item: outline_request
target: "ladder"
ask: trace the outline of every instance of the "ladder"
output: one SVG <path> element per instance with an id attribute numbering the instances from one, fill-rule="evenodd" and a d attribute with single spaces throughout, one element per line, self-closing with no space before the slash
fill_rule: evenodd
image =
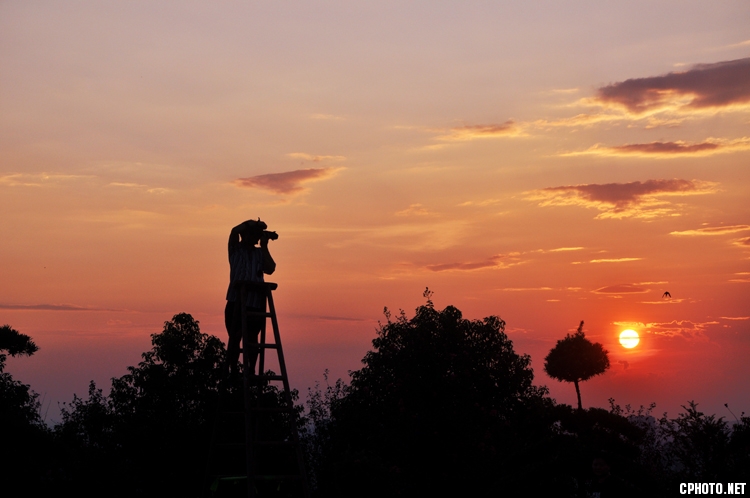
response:
<path id="1" fill-rule="evenodd" d="M 235 283 L 240 291 L 240 303 L 245 303 L 248 293 L 260 294 L 265 302 L 263 311 L 251 311 L 242 306 L 242 353 L 243 375 L 241 403 L 236 387 L 228 386 L 221 395 L 210 448 L 207 474 L 210 482 L 206 495 L 211 497 L 240 496 L 263 498 L 268 496 L 309 498 L 309 489 L 297 427 L 297 415 L 293 404 L 272 293 L 277 287 L 277 283 L 240 281 Z M 267 350 L 276 350 L 280 374 L 265 370 Z M 244 443 L 237 442 L 238 431 L 236 425 L 238 416 L 244 417 Z M 262 320 L 257 344 L 252 335 L 252 320 Z M 272 325 L 273 342 L 268 342 L 266 326 L 269 317 Z M 244 449 L 244 472 L 236 465 L 241 458 L 239 449 Z M 212 471 L 212 463 L 224 468 L 224 472 Z M 271 382 L 282 382 L 281 391 L 273 386 Z M 220 437 L 220 432 L 230 427 L 230 434 Z M 233 416 L 236 430 L 231 431 Z M 257 360 L 253 369 L 253 358 L 257 354 Z"/>

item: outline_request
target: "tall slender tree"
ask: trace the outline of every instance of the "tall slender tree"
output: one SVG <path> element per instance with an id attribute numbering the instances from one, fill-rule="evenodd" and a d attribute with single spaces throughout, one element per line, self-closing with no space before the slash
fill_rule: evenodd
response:
<path id="1" fill-rule="evenodd" d="M 593 343 L 585 338 L 583 330 L 584 323 L 582 320 L 575 334 L 567 334 L 565 338 L 558 341 L 555 347 L 550 352 L 545 359 L 544 369 L 549 376 L 558 380 L 574 383 L 578 402 L 578 409 L 582 410 L 579 382 L 587 380 L 592 377 L 604 373 L 610 366 L 608 353 L 600 343 Z"/>

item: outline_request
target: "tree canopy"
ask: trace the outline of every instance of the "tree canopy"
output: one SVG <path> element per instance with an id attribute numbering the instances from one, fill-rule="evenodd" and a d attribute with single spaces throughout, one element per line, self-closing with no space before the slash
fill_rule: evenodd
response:
<path id="1" fill-rule="evenodd" d="M 427 303 L 417 309 L 411 320 L 402 312 L 394 321 L 386 309 L 387 323 L 380 325 L 371 351 L 364 356 L 362 369 L 351 373 L 351 384 L 331 401 L 331 423 L 327 426 L 329 447 L 324 448 L 326 467 L 319 470 L 321 494 L 335 496 L 386 496 L 424 494 L 449 490 L 471 492 L 472 486 L 488 486 L 487 476 L 497 476 L 497 469 L 505 460 L 507 469 L 514 464 L 507 460 L 509 447 L 521 447 L 509 425 L 527 423 L 530 410 L 545 403 L 546 388 L 534 386 L 530 356 L 517 354 L 504 331 L 505 322 L 496 315 L 477 320 L 464 319 L 457 308 L 449 306 L 442 310 L 434 309 L 430 291 L 425 291 Z"/>
<path id="2" fill-rule="evenodd" d="M 603 373 L 609 368 L 610 364 L 607 352 L 600 343 L 593 343 L 586 338 L 583 329 L 584 322 L 582 320 L 575 334 L 567 334 L 565 338 L 558 341 L 556 345 L 545 358 L 545 371 L 549 376 L 558 380 L 574 383 L 576 390 L 578 402 L 578 408 L 582 410 L 579 382 L 587 380 L 592 377 Z"/>
<path id="3" fill-rule="evenodd" d="M 98 483 L 127 482 L 114 492 L 127 496 L 135 494 L 148 495 L 196 496 L 200 495 L 212 425 L 221 381 L 221 369 L 225 356 L 224 346 L 219 339 L 201 332 L 197 321 L 188 313 L 180 313 L 164 323 L 163 331 L 151 335 L 152 349 L 142 354 L 142 361 L 136 366 L 130 366 L 126 375 L 113 379 L 110 394 L 106 396 L 91 382 L 87 400 L 74 396 L 73 402 L 62 409 L 63 422 L 55 430 L 69 453 L 70 466 L 79 479 L 87 479 L 95 490 Z"/>

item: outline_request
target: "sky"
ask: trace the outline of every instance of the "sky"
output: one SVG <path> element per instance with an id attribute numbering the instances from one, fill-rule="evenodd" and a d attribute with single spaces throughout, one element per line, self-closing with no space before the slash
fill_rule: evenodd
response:
<path id="1" fill-rule="evenodd" d="M 517 353 L 530 355 L 536 383 L 546 385 L 557 402 L 575 403 L 574 387 L 547 377 L 542 367 L 548 351 L 583 320 L 585 336 L 607 348 L 612 368 L 580 386 L 584 406 L 649 405 L 674 417 L 691 399 L 705 412 L 728 417 L 750 409 L 750 106 L 750 4 L 745 1 L 433 1 L 160 2 L 134 1 L 0 1 L 0 322 L 31 336 L 41 349 L 31 358 L 9 358 L 7 371 L 39 393 L 49 423 L 59 421 L 58 404 L 86 394 L 90 379 L 105 390 L 150 348 L 150 336 L 177 312 L 191 312 L 205 332 L 227 339 L 222 318 L 229 273 L 226 243 L 231 227 L 258 216 L 280 235 L 269 247 L 277 263 L 275 299 L 291 383 L 304 394 L 328 369 L 333 380 L 359 368 L 387 308 L 412 316 L 428 286 L 437 308 L 456 305 L 467 319 L 501 316 Z M 617 342 L 620 331 L 636 329 L 642 342 L 628 351 Z"/>

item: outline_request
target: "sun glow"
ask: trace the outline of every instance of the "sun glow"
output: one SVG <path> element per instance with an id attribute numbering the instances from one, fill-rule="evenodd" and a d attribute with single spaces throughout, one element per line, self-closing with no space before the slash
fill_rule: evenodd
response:
<path id="1" fill-rule="evenodd" d="M 619 341 L 622 346 L 628 349 L 635 348 L 633 347 L 637 346 L 640 340 L 637 332 L 631 329 L 628 329 L 621 332 L 619 336 Z"/>

